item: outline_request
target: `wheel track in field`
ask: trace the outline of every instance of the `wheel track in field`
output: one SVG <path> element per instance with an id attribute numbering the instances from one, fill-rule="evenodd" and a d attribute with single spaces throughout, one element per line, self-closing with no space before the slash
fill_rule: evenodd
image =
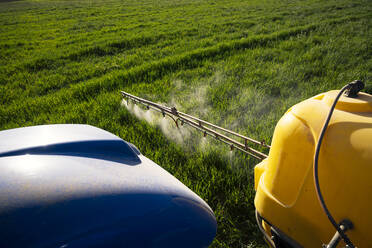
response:
<path id="1" fill-rule="evenodd" d="M 155 46 L 160 43 L 161 46 L 165 42 L 169 42 L 173 46 L 178 37 L 201 35 L 198 29 L 193 28 L 187 29 L 177 30 L 171 33 L 166 32 L 162 32 L 156 36 L 142 35 L 118 41 L 112 41 L 108 44 L 97 46 L 92 46 L 66 55 L 53 57 L 40 58 L 24 63 L 12 66 L 14 68 L 7 72 L 8 78 L 17 71 L 27 71 L 31 73 L 47 70 L 55 70 L 62 67 L 71 62 L 76 62 L 85 61 L 91 57 L 98 58 L 111 55 L 114 56 L 133 49 L 151 45 Z M 19 79 L 13 80 L 13 82 L 4 79 L 6 83 L 0 86 L 0 104 L 8 104 L 13 101 L 17 101 L 18 96 L 25 96 L 38 97 L 55 92 L 68 85 L 75 84 L 98 77 L 116 70 L 127 69 L 137 65 L 134 59 L 123 64 L 110 67 L 106 69 L 97 69 L 88 73 L 84 73 L 80 76 L 66 76 L 57 84 L 44 84 L 40 87 L 27 87 L 22 90 L 20 88 L 10 95 L 5 93 L 18 87 L 17 83 Z M 220 23 L 212 29 L 217 28 L 215 31 L 220 29 L 219 27 L 234 25 L 255 25 L 257 17 L 244 22 L 234 22 Z M 258 19 L 271 20 L 272 16 L 258 18 Z M 325 9 L 321 9 L 322 12 L 329 9 L 329 5 Z M 208 40 L 210 33 L 208 33 L 207 38 L 200 41 Z M 282 13 L 276 13 L 275 18 L 278 14 Z"/>
<path id="2" fill-rule="evenodd" d="M 112 55 L 116 55 L 137 48 L 145 46 L 158 45 L 156 44 L 165 45 L 161 42 L 166 42 L 172 44 L 177 40 L 177 38 L 186 35 L 194 36 L 197 31 L 196 29 L 189 29 L 187 30 L 180 30 L 170 33 L 163 33 L 153 36 L 138 36 L 130 39 L 126 39 L 109 43 L 104 46 L 97 46 L 84 49 L 62 56 L 51 58 L 39 58 L 27 63 L 16 65 L 14 67 L 11 71 L 7 72 L 8 76 L 9 76 L 17 71 L 25 71 L 30 73 L 34 73 L 46 70 L 55 70 L 71 62 L 79 62 L 91 57 L 97 58 Z M 37 97 L 49 94 L 57 91 L 71 84 L 76 84 L 81 82 L 84 80 L 89 80 L 111 72 L 118 69 L 109 68 L 108 70 L 102 71 L 97 70 L 89 74 L 85 74 L 80 77 L 75 77 L 72 79 L 66 78 L 56 86 L 52 86 L 51 88 L 46 87 L 35 91 L 30 88 L 26 89 L 32 97 Z M 13 83 L 6 83 L 0 86 L 0 104 L 7 104 L 16 99 L 16 98 L 2 95 L 1 91 L 5 92 L 15 87 Z M 135 65 L 136 63 L 134 58 L 120 65 L 121 69 L 128 69 Z M 135 57 L 132 55 L 127 55 L 130 57 Z"/>
<path id="3" fill-rule="evenodd" d="M 74 74 L 70 74 L 70 76 L 64 76 L 62 81 L 58 81 L 58 84 L 48 84 L 44 85 L 40 88 L 35 86 L 22 89 L 17 84 L 18 80 L 16 80 L 12 83 L 6 83 L 0 86 L 0 105 L 8 104 L 15 100 L 16 102 L 20 96 L 29 97 L 38 97 L 50 94 L 70 85 L 77 84 L 81 82 L 100 77 L 106 74 L 121 70 L 127 70 L 133 67 L 141 65 L 137 63 L 139 55 L 135 54 L 129 54 L 124 62 L 119 65 L 115 65 L 104 70 L 97 69 L 87 73 L 83 73 L 78 75 Z M 171 47 L 175 46 L 174 40 L 170 41 L 163 41 L 159 46 L 164 46 L 164 42 L 169 43 L 165 47 Z M 210 37 L 199 40 L 201 43 L 210 41 Z M 5 93 L 9 91 L 13 91 L 13 95 L 8 95 Z M 149 48 L 153 48 L 158 44 L 155 44 Z M 7 80 L 11 80 L 9 77 Z"/>
<path id="4" fill-rule="evenodd" d="M 196 28 L 178 30 L 170 33 L 164 32 L 157 35 L 142 35 L 123 40 L 110 42 L 104 45 L 89 47 L 63 56 L 38 58 L 26 63 L 22 63 L 14 66 L 10 71 L 6 72 L 8 78 L 17 71 L 25 71 L 29 73 L 35 73 L 46 70 L 55 70 L 71 62 L 80 62 L 85 60 L 90 57 L 97 58 L 107 56 L 114 56 L 130 50 L 147 46 L 163 46 L 167 44 L 166 46 L 174 46 L 176 41 L 180 38 L 186 36 L 194 37 L 199 34 Z M 67 85 L 76 84 L 83 81 L 98 77 L 116 70 L 120 70 L 118 65 L 116 68 L 110 68 L 104 71 L 95 71 L 89 74 L 84 75 L 80 77 L 75 77 L 72 79 L 66 78 L 56 86 L 55 85 L 50 88 L 46 87 L 42 89 L 33 90 L 30 88 L 26 89 L 32 97 L 37 97 L 49 94 L 67 86 Z M 15 97 L 8 97 L 1 94 L 1 91 L 6 92 L 16 86 L 11 82 L 0 85 L 0 104 L 7 104 L 16 99 Z M 120 65 L 121 69 L 129 69 L 133 66 L 137 66 L 134 58 Z M 199 41 L 203 42 L 208 40 L 212 37 L 206 36 L 206 38 Z M 131 53 L 128 57 L 134 57 Z"/>
<path id="5" fill-rule="evenodd" d="M 23 69 L 29 72 L 33 72 L 41 70 L 46 70 L 53 69 L 66 63 L 71 62 L 81 61 L 88 57 L 93 56 L 97 57 L 114 55 L 131 49 L 158 43 L 163 40 L 170 40 L 175 39 L 181 36 L 192 36 L 198 34 L 199 30 L 196 28 L 191 28 L 187 29 L 183 29 L 168 33 L 163 31 L 155 36 L 153 34 L 147 35 L 141 35 L 117 41 L 112 41 L 103 45 L 93 46 L 65 55 L 52 58 L 39 58 L 29 62 L 20 64 L 15 66 L 16 70 Z M 231 26 L 232 25 L 250 25 L 252 26 L 256 24 L 258 20 L 265 21 L 270 21 L 282 14 L 281 11 L 274 16 L 268 16 L 260 17 L 254 16 L 248 21 L 246 20 L 242 22 L 233 21 L 229 21 L 226 23 L 220 23 L 214 26 L 217 28 L 213 32 L 221 31 L 219 27 Z M 324 12 L 329 10 L 330 6 L 326 6 L 324 9 L 320 9 L 319 12 Z M 122 30 L 127 30 L 127 28 L 118 28 L 113 31 Z M 112 30 L 104 30 L 97 33 L 105 33 Z M 342 9 L 347 8 L 344 6 L 340 6 L 337 8 Z M 85 37 L 86 39 L 90 39 L 90 37 Z M 356 3 L 354 7 L 359 5 Z"/>
<path id="6" fill-rule="evenodd" d="M 208 60 L 218 60 L 235 52 L 244 49 L 253 49 L 257 47 L 264 47 L 271 43 L 285 40 L 300 34 L 304 35 L 309 33 L 322 25 L 331 25 L 341 23 L 348 21 L 354 21 L 364 17 L 370 17 L 370 15 L 364 15 L 360 16 L 346 17 L 308 25 L 277 32 L 269 35 L 259 35 L 251 38 L 223 43 L 210 47 L 202 49 L 198 49 L 191 52 L 167 58 L 151 63 L 132 68 L 126 71 L 115 71 L 98 78 L 96 78 L 84 83 L 75 84 L 68 88 L 64 88 L 51 94 L 16 102 L 8 107 L 0 109 L 0 126 L 16 120 L 24 122 L 32 119 L 39 113 L 53 113 L 58 107 L 67 103 L 72 106 L 75 103 L 92 100 L 98 95 L 104 93 L 111 92 L 120 88 L 140 81 L 151 82 L 161 78 L 167 74 L 182 69 L 190 69 L 198 67 Z"/>
<path id="7" fill-rule="evenodd" d="M 124 39 L 119 41 L 114 41 L 110 42 L 105 45 L 89 47 L 66 55 L 54 58 L 40 58 L 20 66 L 19 69 L 23 69 L 29 72 L 33 72 L 43 70 L 57 69 L 55 68 L 61 66 L 69 62 L 78 62 L 83 60 L 88 57 L 96 57 L 111 56 L 132 49 L 159 43 L 161 41 L 168 40 L 172 40 L 176 39 L 182 35 L 191 36 L 195 35 L 197 33 L 197 29 L 190 29 L 188 30 L 179 30 L 174 32 L 168 33 L 162 33 L 155 35 L 151 35 L 139 36 L 128 39 Z"/>

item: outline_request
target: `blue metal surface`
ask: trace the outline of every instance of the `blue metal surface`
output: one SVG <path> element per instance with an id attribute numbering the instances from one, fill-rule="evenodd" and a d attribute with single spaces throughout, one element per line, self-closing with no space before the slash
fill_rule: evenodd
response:
<path id="1" fill-rule="evenodd" d="M 0 247 L 207 247 L 212 241 L 216 232 L 216 221 L 212 210 L 204 201 L 170 174 L 141 154 L 134 146 L 103 130 L 87 125 L 48 125 L 0 131 Z"/>

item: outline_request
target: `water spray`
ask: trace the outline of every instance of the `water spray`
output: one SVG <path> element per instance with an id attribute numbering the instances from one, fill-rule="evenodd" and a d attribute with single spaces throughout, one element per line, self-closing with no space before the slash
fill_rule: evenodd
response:
<path id="1" fill-rule="evenodd" d="M 240 150 L 262 161 L 254 167 L 256 217 L 258 225 L 269 245 L 276 248 L 285 247 L 293 248 L 316 247 L 337 248 L 343 243 L 344 247 L 372 247 L 372 240 L 369 235 L 370 229 L 372 201 L 361 193 L 368 195 L 368 189 L 372 188 L 370 177 L 372 158 L 371 142 L 372 138 L 372 95 L 359 92 L 364 86 L 363 82 L 356 80 L 346 85 L 339 91 L 331 91 L 320 94 L 295 105 L 287 111 L 277 124 L 273 136 L 271 147 L 264 142 L 255 140 L 179 111 L 174 107 L 167 107 L 121 91 L 124 98 L 143 105 L 147 108 L 155 110 L 172 119 L 177 127 L 187 125 L 201 132 L 201 143 L 203 148 L 207 136 L 229 145 L 229 159 L 236 150 Z M 265 154 L 251 147 L 253 145 L 271 149 L 270 158 Z"/>
<path id="2" fill-rule="evenodd" d="M 203 133 L 203 137 L 209 136 L 230 146 L 230 151 L 233 151 L 235 149 L 239 150 L 252 156 L 260 160 L 266 159 L 268 155 L 257 150 L 251 147 L 250 144 L 255 144 L 267 148 L 271 148 L 263 141 L 258 141 L 249 137 L 239 134 L 235 132 L 218 126 L 209 122 L 202 120 L 198 118 L 179 111 L 174 107 L 169 107 L 161 105 L 139 97 L 132 95 L 123 91 L 121 91 L 122 96 L 128 101 L 131 100 L 135 104 L 140 104 L 144 105 L 146 109 L 151 109 L 160 112 L 164 117 L 168 117 L 173 120 L 177 128 L 186 124 L 191 127 Z M 228 135 L 235 137 L 233 138 L 226 135 Z M 242 142 L 238 140 L 237 139 L 243 140 Z"/>

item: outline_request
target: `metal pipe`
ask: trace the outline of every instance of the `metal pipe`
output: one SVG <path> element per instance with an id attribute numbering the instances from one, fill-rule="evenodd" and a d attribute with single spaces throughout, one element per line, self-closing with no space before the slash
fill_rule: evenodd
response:
<path id="1" fill-rule="evenodd" d="M 178 115 L 181 116 L 183 116 L 194 120 L 204 124 L 210 126 L 214 128 L 238 137 L 256 144 L 266 147 L 270 148 L 270 146 L 264 143 L 266 142 L 262 141 L 257 141 L 253 139 L 240 134 L 235 132 L 218 126 L 209 122 L 205 121 L 193 116 L 178 111 Z"/>
<path id="2" fill-rule="evenodd" d="M 251 156 L 252 156 L 257 159 L 261 160 L 265 159 L 252 152 L 250 152 L 250 150 L 243 149 L 239 147 L 235 146 L 227 141 L 223 139 L 218 139 L 221 137 L 215 132 L 211 132 L 204 131 L 204 129 L 197 127 L 199 126 L 194 126 L 193 124 L 186 122 L 185 123 L 193 127 L 199 131 L 205 132 L 204 133 L 204 134 L 209 135 L 213 138 L 217 140 L 230 146 L 234 146 L 234 148 L 242 152 L 246 153 Z"/>
<path id="3" fill-rule="evenodd" d="M 156 108 L 161 109 L 169 113 L 169 114 L 173 114 L 170 108 L 150 101 L 136 96 L 130 94 L 123 91 L 121 91 L 121 94 L 125 97 L 129 98 L 135 101 L 139 102 L 143 104 L 148 104 L 146 105 L 152 106 Z"/>
<path id="4" fill-rule="evenodd" d="M 204 136 L 209 135 L 218 140 L 229 145 L 231 149 L 235 148 L 252 156 L 256 158 L 261 160 L 267 158 L 267 155 L 252 148 L 248 146 L 248 141 L 266 147 L 271 148 L 262 141 L 260 142 L 227 129 L 218 126 L 208 122 L 187 114 L 180 112 L 175 108 L 170 108 L 150 101 L 130 94 L 123 91 L 120 93 L 126 98 L 145 105 L 147 107 L 155 110 L 163 114 L 163 116 L 168 115 L 175 123 L 178 128 L 178 120 L 180 120 L 182 125 L 185 123 L 191 126 L 200 131 L 202 131 Z M 244 144 L 217 131 L 210 128 L 213 128 L 235 136 L 244 140 Z M 177 119 L 174 118 L 176 115 Z"/>
<path id="5" fill-rule="evenodd" d="M 323 245 L 323 247 L 328 248 L 336 248 L 339 243 L 342 239 L 342 238 L 339 232 L 337 230 L 335 234 L 329 243 L 328 245 Z M 344 232 L 345 232 L 353 228 L 353 225 L 351 221 L 346 219 L 340 222 L 339 228 Z"/>
<path id="6" fill-rule="evenodd" d="M 243 144 L 231 138 L 217 132 L 209 128 L 203 126 L 199 126 L 198 123 L 192 121 L 187 119 L 184 119 L 186 124 L 187 123 L 192 125 L 196 128 L 204 130 L 210 133 L 212 133 L 217 137 L 223 139 L 220 141 L 225 141 L 230 142 L 226 144 L 234 144 L 236 147 L 238 149 L 245 152 L 249 152 L 251 156 L 252 154 L 254 154 L 256 158 L 263 159 L 267 158 L 267 155 L 256 150 L 252 148 L 248 147 L 247 147 Z"/>

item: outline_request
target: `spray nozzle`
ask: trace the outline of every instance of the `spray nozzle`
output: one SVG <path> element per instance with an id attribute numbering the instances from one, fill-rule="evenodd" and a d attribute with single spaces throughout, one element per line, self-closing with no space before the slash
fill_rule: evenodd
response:
<path id="1" fill-rule="evenodd" d="M 230 146 L 230 151 L 233 151 L 234 147 L 234 145 L 232 143 Z"/>
<path id="2" fill-rule="evenodd" d="M 171 110 L 172 114 L 177 116 L 178 114 L 178 112 L 176 108 L 174 107 L 172 107 Z"/>

